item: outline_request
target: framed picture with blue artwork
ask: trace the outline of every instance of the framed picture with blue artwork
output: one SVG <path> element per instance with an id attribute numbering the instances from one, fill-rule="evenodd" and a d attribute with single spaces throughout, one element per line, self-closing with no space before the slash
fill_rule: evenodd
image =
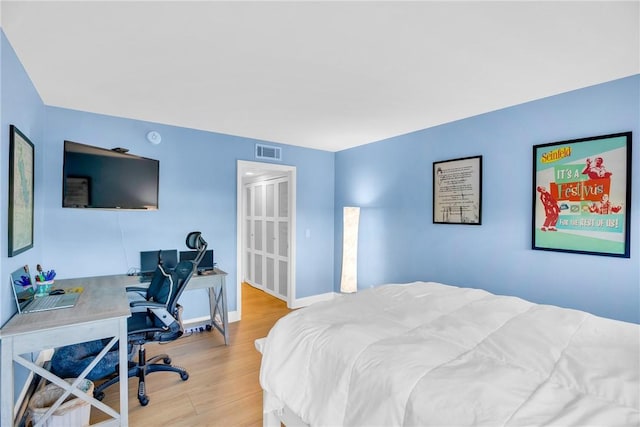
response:
<path id="1" fill-rule="evenodd" d="M 532 249 L 630 258 L 631 152 L 632 132 L 613 134 L 535 145 L 533 149 L 532 228 Z"/>
<path id="2" fill-rule="evenodd" d="M 8 256 L 12 257 L 33 247 L 34 233 L 34 144 L 16 127 L 10 124 L 9 178 L 8 247 Z"/>

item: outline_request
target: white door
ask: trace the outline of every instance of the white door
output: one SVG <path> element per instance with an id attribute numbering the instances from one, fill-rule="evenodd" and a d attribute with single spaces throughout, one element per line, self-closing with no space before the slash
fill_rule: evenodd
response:
<path id="1" fill-rule="evenodd" d="M 253 286 L 286 301 L 287 297 L 289 280 L 289 239 L 290 235 L 289 206 L 289 177 L 280 177 L 246 184 L 244 188 L 245 196 L 245 224 L 246 230 L 244 274 L 246 281 Z"/>

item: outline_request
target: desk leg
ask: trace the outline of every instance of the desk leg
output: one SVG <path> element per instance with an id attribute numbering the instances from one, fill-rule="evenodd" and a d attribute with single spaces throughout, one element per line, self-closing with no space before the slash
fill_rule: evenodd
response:
<path id="1" fill-rule="evenodd" d="M 210 318 L 210 324 L 213 330 L 214 329 L 216 328 L 215 316 L 216 314 L 216 296 L 214 287 L 208 287 L 207 290 L 209 300 Z"/>
<path id="2" fill-rule="evenodd" d="M 121 406 L 119 414 L 113 409 L 89 395 L 76 388 L 78 384 L 91 370 L 107 352 L 107 348 L 103 349 L 97 358 L 86 367 L 73 384 L 68 383 L 42 367 L 14 353 L 21 350 L 14 349 L 14 337 L 3 337 L 2 342 L 1 369 L 2 400 L 0 426 L 14 426 L 15 419 L 14 386 L 14 363 L 21 365 L 30 371 L 64 390 L 60 398 L 51 405 L 46 413 L 41 417 L 36 426 L 44 425 L 49 417 L 53 414 L 67 396 L 72 394 L 96 407 L 120 422 L 120 426 L 128 426 L 128 381 L 124 382 L 124 389 L 121 388 Z M 118 331 L 120 342 L 124 342 L 124 347 L 120 347 L 120 355 L 124 357 L 124 375 L 127 376 L 127 345 L 126 338 L 127 334 L 126 319 L 121 319 Z M 124 331 L 124 339 L 121 338 Z"/>
<path id="3" fill-rule="evenodd" d="M 119 373 L 121 380 L 119 381 L 120 391 L 120 408 L 119 412 L 120 418 L 120 426 L 128 426 L 128 345 L 127 338 L 128 334 L 127 325 L 127 318 L 122 318 L 119 322 Z"/>
<path id="4" fill-rule="evenodd" d="M 226 280 L 224 275 L 221 281 L 221 286 L 222 312 L 221 314 L 222 324 L 224 331 L 223 333 L 224 337 L 225 345 L 228 345 L 229 336 L 228 327 L 228 310 L 227 306 L 226 285 Z"/>
<path id="5" fill-rule="evenodd" d="M 216 291 L 217 284 L 209 288 L 208 289 L 211 323 L 212 327 L 218 330 L 223 335 L 225 344 L 228 345 L 229 338 L 228 333 L 228 316 L 226 296 L 226 289 L 224 277 L 220 277 L 220 290 Z M 220 322 L 215 321 L 219 315 Z"/>
<path id="6" fill-rule="evenodd" d="M 5 426 L 14 426 L 14 409 L 15 405 L 14 400 L 14 381 L 13 358 L 13 337 L 3 337 L 1 344 L 2 351 L 1 354 L 1 364 L 0 369 L 1 375 L 1 412 L 0 425 Z"/>

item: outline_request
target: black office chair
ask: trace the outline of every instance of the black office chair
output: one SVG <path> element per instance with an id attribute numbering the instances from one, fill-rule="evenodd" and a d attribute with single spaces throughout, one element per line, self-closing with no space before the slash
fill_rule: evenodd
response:
<path id="1" fill-rule="evenodd" d="M 184 334 L 181 316 L 181 307 L 177 302 L 196 269 L 198 258 L 202 258 L 207 245 L 199 232 L 193 232 L 188 235 L 186 243 L 189 248 L 200 252 L 194 261 L 182 261 L 170 272 L 163 268 L 160 262 L 156 270 L 149 288 L 130 287 L 126 290 L 140 293 L 141 289 L 146 291 L 145 299 L 131 301 L 132 315 L 128 320 L 128 341 L 130 345 L 138 347 L 138 360 L 137 364 L 130 362 L 128 372 L 128 378 L 138 376 L 138 400 L 142 406 L 148 405 L 149 399 L 146 393 L 145 380 L 146 374 L 161 371 L 177 372 L 185 382 L 190 376 L 185 369 L 171 364 L 171 358 L 166 354 L 157 355 L 147 360 L 144 344 L 148 342 L 165 342 L 175 340 Z M 94 390 L 94 397 L 99 400 L 104 399 L 104 389 L 120 381 L 119 375 L 97 386 Z M 145 311 L 135 311 L 141 309 Z"/>

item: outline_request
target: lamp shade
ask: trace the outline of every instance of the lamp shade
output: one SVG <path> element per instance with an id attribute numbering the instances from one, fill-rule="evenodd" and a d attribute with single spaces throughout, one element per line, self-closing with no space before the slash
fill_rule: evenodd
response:
<path id="1" fill-rule="evenodd" d="M 357 291 L 357 265 L 358 235 L 360 207 L 343 207 L 343 240 L 342 269 L 340 290 L 344 293 L 352 293 Z"/>

